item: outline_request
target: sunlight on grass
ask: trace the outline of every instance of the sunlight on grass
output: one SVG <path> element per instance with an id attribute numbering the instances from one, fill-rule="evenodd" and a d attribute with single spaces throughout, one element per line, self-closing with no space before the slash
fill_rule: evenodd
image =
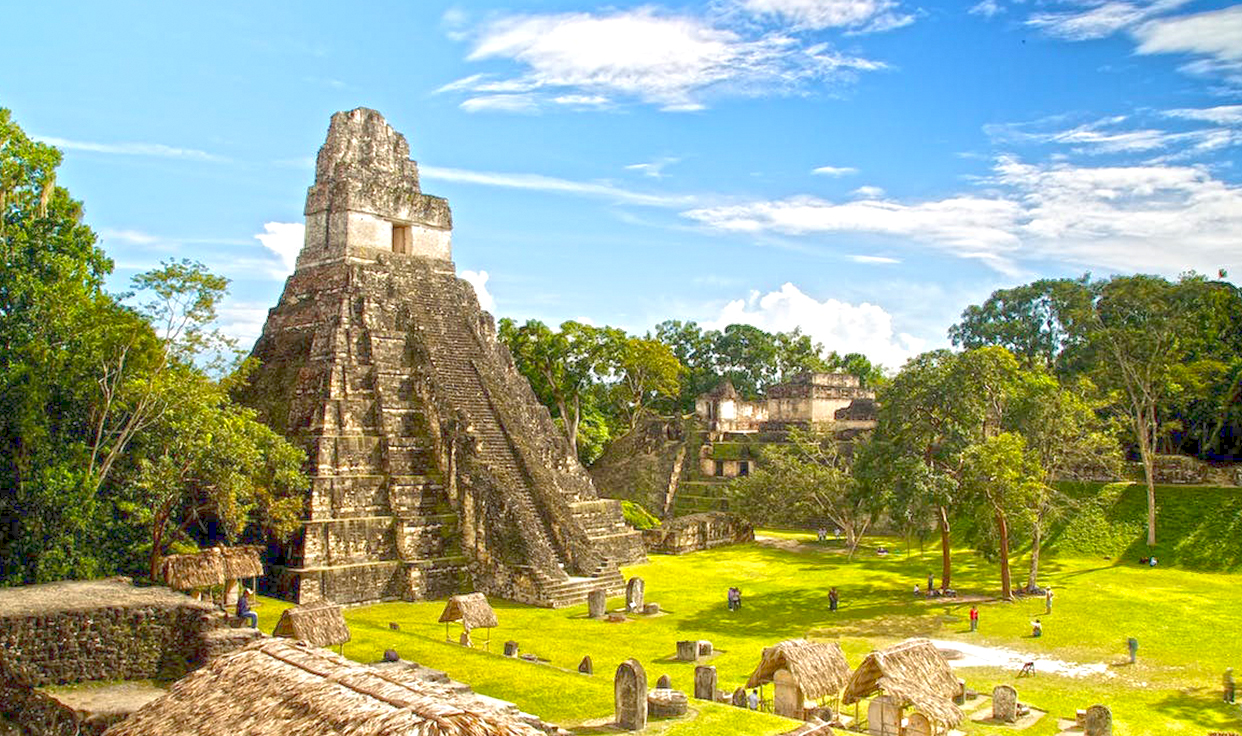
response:
<path id="1" fill-rule="evenodd" d="M 837 542 L 816 543 L 813 532 L 764 532 L 777 540 L 678 556 L 652 556 L 650 563 L 623 571 L 646 579 L 646 600 L 659 602 L 666 613 L 612 624 L 587 618 L 585 604 L 555 611 L 494 600 L 500 626 L 491 632 L 490 652 L 483 649 L 486 631 L 474 631 L 474 650 L 455 644 L 460 628 L 436 623 L 444 602 L 384 604 L 345 610 L 354 637 L 343 653 L 360 662 L 375 662 L 390 647 L 403 657 L 446 672 L 485 694 L 506 699 L 551 721 L 571 726 L 613 715 L 612 676 L 619 662 L 634 656 L 646 667 L 649 683 L 668 673 L 675 688 L 692 692 L 694 664 L 674 661 L 677 640 L 706 639 L 713 642 L 720 689 L 729 692 L 743 683 L 758 662 L 762 649 L 783 639 L 806 636 L 840 641 L 852 666 L 874 648 L 914 635 L 993 645 L 1072 662 L 1109 664 L 1107 676 L 1077 679 L 1044 674 L 1019 680 L 1011 670 L 971 669 L 958 673 L 983 694 L 1000 682 L 1015 684 L 1023 701 L 1061 717 L 1099 701 L 1113 708 L 1117 734 L 1202 734 L 1205 729 L 1238 730 L 1242 723 L 1237 709 L 1218 704 L 1220 676 L 1226 666 L 1242 665 L 1242 608 L 1236 605 L 1239 576 L 1145 567 L 1100 559 L 1052 559 L 1045 562 L 1040 580 L 1056 590 L 1054 611 L 1046 616 L 1042 599 L 982 603 L 980 632 L 968 632 L 966 602 L 914 599 L 912 587 L 940 568 L 936 550 L 878 557 L 872 549 L 881 542 L 895 551 L 905 547 L 901 539 L 874 540 L 849 561 Z M 682 735 L 715 733 L 776 734 L 794 726 L 789 720 L 693 700 L 696 717 L 662 723 L 659 733 Z M 961 595 L 991 596 L 997 588 L 995 566 L 965 550 L 954 553 L 954 586 Z M 265 598 L 259 608 L 261 629 L 270 631 L 286 604 Z M 505 640 L 518 641 L 522 652 L 539 656 L 540 664 L 500 657 Z M 732 584 L 743 589 L 743 609 L 729 613 L 724 594 Z M 1134 635 L 1140 642 L 1138 664 L 1126 665 L 1125 639 Z M 1023 734 L 1056 734 L 1055 717 L 1046 717 Z M 841 610 L 829 613 L 826 592 L 833 585 L 841 592 Z M 595 676 L 577 674 L 577 665 L 586 654 L 594 660 Z M 1004 731 L 967 722 L 960 727 L 969 733 L 988 734 Z M 1043 620 L 1045 636 L 1030 639 L 1030 620 Z M 608 608 L 621 608 L 623 599 L 613 598 Z"/>

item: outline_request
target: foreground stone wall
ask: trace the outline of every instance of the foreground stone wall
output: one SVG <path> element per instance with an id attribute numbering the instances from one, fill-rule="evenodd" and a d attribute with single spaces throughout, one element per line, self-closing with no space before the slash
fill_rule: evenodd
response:
<path id="1" fill-rule="evenodd" d="M 643 531 L 644 542 L 649 552 L 664 554 L 682 554 L 716 547 L 754 541 L 754 526 L 734 514 L 723 512 L 707 512 L 684 516 L 666 521 L 661 527 Z"/>

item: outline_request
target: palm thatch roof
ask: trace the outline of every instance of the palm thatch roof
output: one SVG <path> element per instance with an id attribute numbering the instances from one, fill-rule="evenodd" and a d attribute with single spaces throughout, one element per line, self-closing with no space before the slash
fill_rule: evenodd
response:
<path id="1" fill-rule="evenodd" d="M 254 545 L 237 546 L 220 548 L 221 550 L 225 577 L 229 579 L 237 579 L 259 577 L 265 575 L 261 558 L 262 547 Z"/>
<path id="2" fill-rule="evenodd" d="M 213 547 L 196 553 L 171 555 L 161 558 L 160 567 L 161 577 L 168 586 L 177 590 L 190 590 L 224 584 L 225 580 L 224 557 L 219 548 Z"/>
<path id="3" fill-rule="evenodd" d="M 824 643 L 799 639 L 784 641 L 763 650 L 761 661 L 744 687 L 751 688 L 772 682 L 775 672 L 781 669 L 789 670 L 801 688 L 805 697 L 816 700 L 827 695 L 835 695 L 844 687 L 850 676 L 850 668 L 838 642 Z"/>
<path id="4" fill-rule="evenodd" d="M 262 576 L 264 572 L 260 555 L 262 548 L 258 546 L 217 547 L 200 550 L 196 553 L 169 555 L 161 558 L 160 565 L 161 577 L 169 587 L 179 590 L 190 590 L 223 584 L 228 580 Z"/>
<path id="5" fill-rule="evenodd" d="M 274 636 L 301 640 L 317 646 L 334 646 L 348 642 L 351 638 L 350 630 L 344 619 L 341 606 L 328 602 L 323 602 L 293 607 L 285 610 L 273 632 Z"/>
<path id="6" fill-rule="evenodd" d="M 438 621 L 447 622 L 461 620 L 463 627 L 467 630 L 475 628 L 490 628 L 498 626 L 498 619 L 483 593 L 476 592 L 469 594 L 453 596 L 449 599 L 447 604 Z"/>
<path id="7" fill-rule="evenodd" d="M 216 660 L 174 684 L 169 692 L 109 729 L 105 736 L 173 736 L 192 732 L 198 736 L 506 736 L 542 736 L 541 732 L 500 709 L 479 701 L 456 698 L 446 690 L 427 683 L 395 677 L 302 642 L 264 638 Z"/>
<path id="8" fill-rule="evenodd" d="M 962 711 L 953 703 L 959 684 L 947 661 L 931 642 L 924 638 L 914 638 L 869 654 L 854 672 L 845 689 L 842 702 L 848 705 L 881 691 L 900 702 L 902 707 L 913 706 L 938 724 L 951 727 L 958 725 L 964 718 Z"/>

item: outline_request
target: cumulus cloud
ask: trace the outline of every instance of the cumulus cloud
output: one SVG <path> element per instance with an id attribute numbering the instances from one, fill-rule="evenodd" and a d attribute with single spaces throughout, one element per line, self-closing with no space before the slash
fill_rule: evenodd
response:
<path id="1" fill-rule="evenodd" d="M 841 177 L 856 174 L 858 170 L 852 167 L 821 166 L 812 170 L 812 174 L 834 177 Z"/>
<path id="2" fill-rule="evenodd" d="M 829 28 L 843 28 L 866 32 L 885 31 L 908 25 L 914 21 L 914 15 L 900 11 L 899 3 L 889 0 L 741 0 L 741 7 L 754 15 L 774 17 L 799 29 L 819 30 Z"/>
<path id="3" fill-rule="evenodd" d="M 1208 57 L 1206 62 L 1191 70 L 1204 72 L 1219 71 L 1236 78 L 1242 71 L 1242 4 L 1222 9 L 1175 17 L 1154 19 L 1136 28 L 1134 34 L 1139 43 L 1137 50 L 1139 54 L 1184 53 Z"/>
<path id="4" fill-rule="evenodd" d="M 1220 267 L 1236 270 L 1242 266 L 1242 251 L 1237 246 L 1237 233 L 1242 231 L 1242 187 L 1215 178 L 1208 167 L 1162 163 L 1131 166 L 1091 167 L 1067 163 L 1029 164 L 1011 156 L 997 158 L 991 175 L 983 183 L 992 191 L 977 195 L 964 194 L 920 202 L 869 200 L 840 203 L 804 196 L 687 210 L 682 215 L 710 228 L 726 232 L 759 234 L 771 231 L 789 236 L 864 233 L 892 237 L 895 242 L 934 248 L 960 258 L 978 260 L 1003 273 L 1020 276 L 1023 262 L 1054 261 L 1082 267 L 1175 274 L 1191 269 L 1213 274 Z"/>
<path id="5" fill-rule="evenodd" d="M 881 307 L 867 303 L 856 305 L 830 298 L 820 302 L 791 283 L 785 283 L 779 290 L 763 294 L 753 290 L 746 299 L 734 300 L 725 305 L 716 319 L 705 323 L 707 329 L 721 329 L 730 324 L 749 324 L 768 331 L 787 331 L 798 328 L 828 349 L 841 353 L 858 352 L 887 367 L 899 368 L 909 357 L 922 351 L 924 341 L 905 333 L 894 334 L 891 316 Z"/>
<path id="6" fill-rule="evenodd" d="M 882 188 L 870 185 L 865 185 L 857 188 L 851 192 L 851 195 L 861 198 L 868 199 L 877 199 L 884 196 L 885 192 Z"/>
<path id="7" fill-rule="evenodd" d="M 987 18 L 991 18 L 1005 11 L 1005 8 L 994 0 L 982 0 L 969 9 L 968 13 L 976 15 L 981 15 Z"/>
<path id="8" fill-rule="evenodd" d="M 489 272 L 482 270 L 478 271 L 464 270 L 459 273 L 459 277 L 471 284 L 475 291 L 481 308 L 486 311 L 494 314 L 495 310 L 495 302 L 493 297 L 488 290 L 486 285 L 490 277 Z"/>
<path id="9" fill-rule="evenodd" d="M 466 92 L 475 95 L 462 104 L 468 110 L 528 111 L 532 105 L 568 99 L 591 100 L 629 99 L 657 105 L 672 112 L 703 109 L 708 92 L 759 96 L 794 91 L 813 81 L 844 80 L 859 72 L 884 68 L 882 63 L 839 53 L 823 43 L 808 45 L 783 32 L 745 32 L 715 25 L 711 20 L 691 15 L 670 15 L 645 7 L 626 11 L 513 16 L 496 19 L 477 30 L 468 59 L 472 61 L 506 61 L 516 64 L 522 71 L 515 77 L 476 74 L 443 86 L 441 92 Z"/>
<path id="10" fill-rule="evenodd" d="M 282 278 L 293 272 L 297 257 L 303 245 L 305 238 L 305 227 L 303 223 L 264 222 L 264 233 L 260 233 L 253 236 L 269 251 L 278 257 L 279 267 L 273 270 L 273 275 Z"/>

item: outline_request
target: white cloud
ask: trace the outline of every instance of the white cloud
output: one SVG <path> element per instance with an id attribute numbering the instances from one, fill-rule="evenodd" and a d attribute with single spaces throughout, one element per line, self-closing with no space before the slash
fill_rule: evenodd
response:
<path id="1" fill-rule="evenodd" d="M 771 332 L 793 330 L 796 326 L 827 349 L 842 353 L 857 352 L 865 354 L 870 360 L 892 368 L 900 367 L 908 358 L 922 350 L 925 342 L 906 333 L 894 334 L 891 316 L 881 307 L 867 303 L 855 305 L 829 298 L 821 302 L 806 294 L 791 283 L 786 283 L 778 290 L 763 295 L 753 290 L 748 298 L 731 301 L 721 311 L 717 318 L 704 324 L 707 329 L 721 329 L 730 324 L 749 324 Z"/>
<path id="2" fill-rule="evenodd" d="M 741 0 L 741 6 L 750 13 L 761 16 L 774 16 L 793 25 L 795 29 L 817 30 L 829 28 L 845 28 L 866 32 L 890 30 L 908 25 L 914 21 L 913 15 L 899 11 L 899 4 L 891 0 Z"/>
<path id="3" fill-rule="evenodd" d="M 475 291 L 481 308 L 490 313 L 495 313 L 495 300 L 488 290 L 486 285 L 490 277 L 489 272 L 481 270 L 479 271 L 464 270 L 459 273 L 459 277 L 471 284 Z"/>
<path id="4" fill-rule="evenodd" d="M 140 231 L 127 229 L 123 230 L 104 229 L 100 231 L 100 236 L 105 240 L 117 240 L 137 245 L 149 245 L 161 242 L 165 239 Z"/>
<path id="5" fill-rule="evenodd" d="M 303 223 L 291 223 L 269 222 L 264 224 L 264 232 L 254 236 L 264 247 L 279 258 L 279 268 L 273 270 L 273 275 L 279 278 L 283 278 L 293 272 L 297 257 L 304 243 L 305 237 L 305 227 Z"/>
<path id="6" fill-rule="evenodd" d="M 473 171 L 460 169 L 429 166 L 420 166 L 420 174 L 428 179 L 469 183 L 491 186 L 601 197 L 628 204 L 663 207 L 690 206 L 695 200 L 693 196 L 649 194 L 627 190 L 607 184 L 575 181 L 535 174 L 511 174 Z"/>
<path id="7" fill-rule="evenodd" d="M 985 126 L 985 130 L 994 140 L 1011 143 L 1029 143 L 1071 146 L 1071 152 L 1088 155 L 1171 151 L 1162 160 L 1177 160 L 1235 145 L 1242 144 L 1242 133 L 1221 127 L 1176 132 L 1153 128 L 1126 129 L 1127 116 L 1114 116 L 1066 129 L 1038 130 L 1054 124 L 1063 124 L 1063 117 L 1057 117 L 1026 123 Z M 1234 108 L 1222 107 L 1203 110 L 1174 110 L 1163 113 L 1166 117 L 1208 120 L 1215 118 L 1227 119 Z M 1242 106 L 1236 106 L 1235 116 L 1242 110 Z"/>
<path id="8" fill-rule="evenodd" d="M 812 174 L 834 177 L 841 177 L 856 174 L 858 169 L 851 167 L 820 166 L 812 170 Z"/>
<path id="9" fill-rule="evenodd" d="M 1013 157 L 1000 157 L 994 165 L 992 176 L 981 182 L 991 190 L 981 195 L 961 194 L 937 200 L 904 203 L 879 199 L 837 203 L 806 196 L 688 210 L 683 216 L 723 232 L 759 234 L 771 231 L 789 236 L 864 233 L 891 237 L 895 242 L 935 248 L 959 258 L 980 260 L 1003 274 L 1020 275 L 1023 262 L 1053 261 L 1081 267 L 1174 275 L 1190 269 L 1213 274 L 1219 268 L 1242 269 L 1242 254 L 1236 234 L 1242 231 L 1242 187 L 1214 178 L 1207 166 L 1156 164 L 1088 168 L 1067 163 L 1027 164 Z"/>
<path id="10" fill-rule="evenodd" d="M 270 305 L 250 302 L 239 302 L 228 296 L 217 310 L 217 318 L 215 325 L 223 334 L 236 340 L 238 349 L 248 352 L 261 334 L 267 317 Z"/>
<path id="11" fill-rule="evenodd" d="M 1242 60 L 1242 4 L 1223 9 L 1170 18 L 1162 18 L 1145 23 L 1135 30 L 1135 36 L 1139 42 L 1138 50 L 1140 54 L 1171 53 L 1187 53 L 1207 56 L 1234 69 Z"/>
<path id="12" fill-rule="evenodd" d="M 851 255 L 847 257 L 854 262 L 864 264 L 876 264 L 880 265 L 895 264 L 901 263 L 900 259 L 882 256 L 860 255 Z"/>
<path id="13" fill-rule="evenodd" d="M 985 17 L 990 18 L 1004 12 L 1005 8 L 994 0 L 982 0 L 969 9 L 968 13 L 976 15 L 981 15 Z"/>
<path id="14" fill-rule="evenodd" d="M 1209 108 L 1187 108 L 1166 110 L 1163 114 L 1170 117 L 1183 119 L 1209 122 L 1220 125 L 1242 125 L 1242 105 L 1228 105 Z"/>
<path id="15" fill-rule="evenodd" d="M 570 94 L 553 97 L 550 102 L 560 105 L 588 108 L 593 108 L 603 107 L 612 103 L 608 97 L 600 95 L 588 95 Z"/>
<path id="16" fill-rule="evenodd" d="M 663 169 L 668 166 L 679 162 L 680 158 L 668 157 L 665 157 L 649 162 L 627 165 L 625 169 L 639 172 L 645 176 L 656 178 L 664 178 Z"/>
<path id="17" fill-rule="evenodd" d="M 492 21 L 478 29 L 469 61 L 504 60 L 521 67 L 519 76 L 503 79 L 479 73 L 443 86 L 440 92 L 465 91 L 478 95 L 467 101 L 470 110 L 528 111 L 530 104 L 577 98 L 634 99 L 672 111 L 692 111 L 704 108 L 704 96 L 709 92 L 756 96 L 789 93 L 813 81 L 845 80 L 858 72 L 885 68 L 880 62 L 840 54 L 822 43 L 806 46 L 793 37 L 775 32 L 745 35 L 696 16 L 663 14 L 650 6 L 626 11 L 513 16 Z M 497 92 L 533 96 L 508 100 Z"/>
<path id="18" fill-rule="evenodd" d="M 883 197 L 885 192 L 882 188 L 870 185 L 865 185 L 857 188 L 851 192 L 851 195 L 865 199 L 877 199 Z"/>
<path id="19" fill-rule="evenodd" d="M 470 112 L 493 112 L 532 113 L 538 111 L 538 106 L 534 97 L 528 94 L 502 94 L 500 95 L 487 95 L 469 98 L 463 101 L 460 105 L 461 109 Z"/>
<path id="20" fill-rule="evenodd" d="M 66 150 L 76 150 L 97 153 L 175 158 L 209 161 L 218 161 L 225 160 L 220 157 L 200 150 L 174 147 L 156 143 L 138 143 L 134 142 L 118 143 L 104 143 L 77 141 L 49 136 L 31 136 L 37 141 Z"/>
<path id="21" fill-rule="evenodd" d="M 1027 25 L 1042 29 L 1050 35 L 1067 40 L 1078 41 L 1103 38 L 1125 29 L 1129 29 L 1149 19 L 1185 4 L 1188 0 L 1156 0 L 1152 2 L 1128 2 L 1112 0 L 1107 2 L 1090 3 L 1084 11 L 1080 6 L 1074 10 L 1062 12 L 1039 13 L 1032 16 L 1026 21 Z"/>

